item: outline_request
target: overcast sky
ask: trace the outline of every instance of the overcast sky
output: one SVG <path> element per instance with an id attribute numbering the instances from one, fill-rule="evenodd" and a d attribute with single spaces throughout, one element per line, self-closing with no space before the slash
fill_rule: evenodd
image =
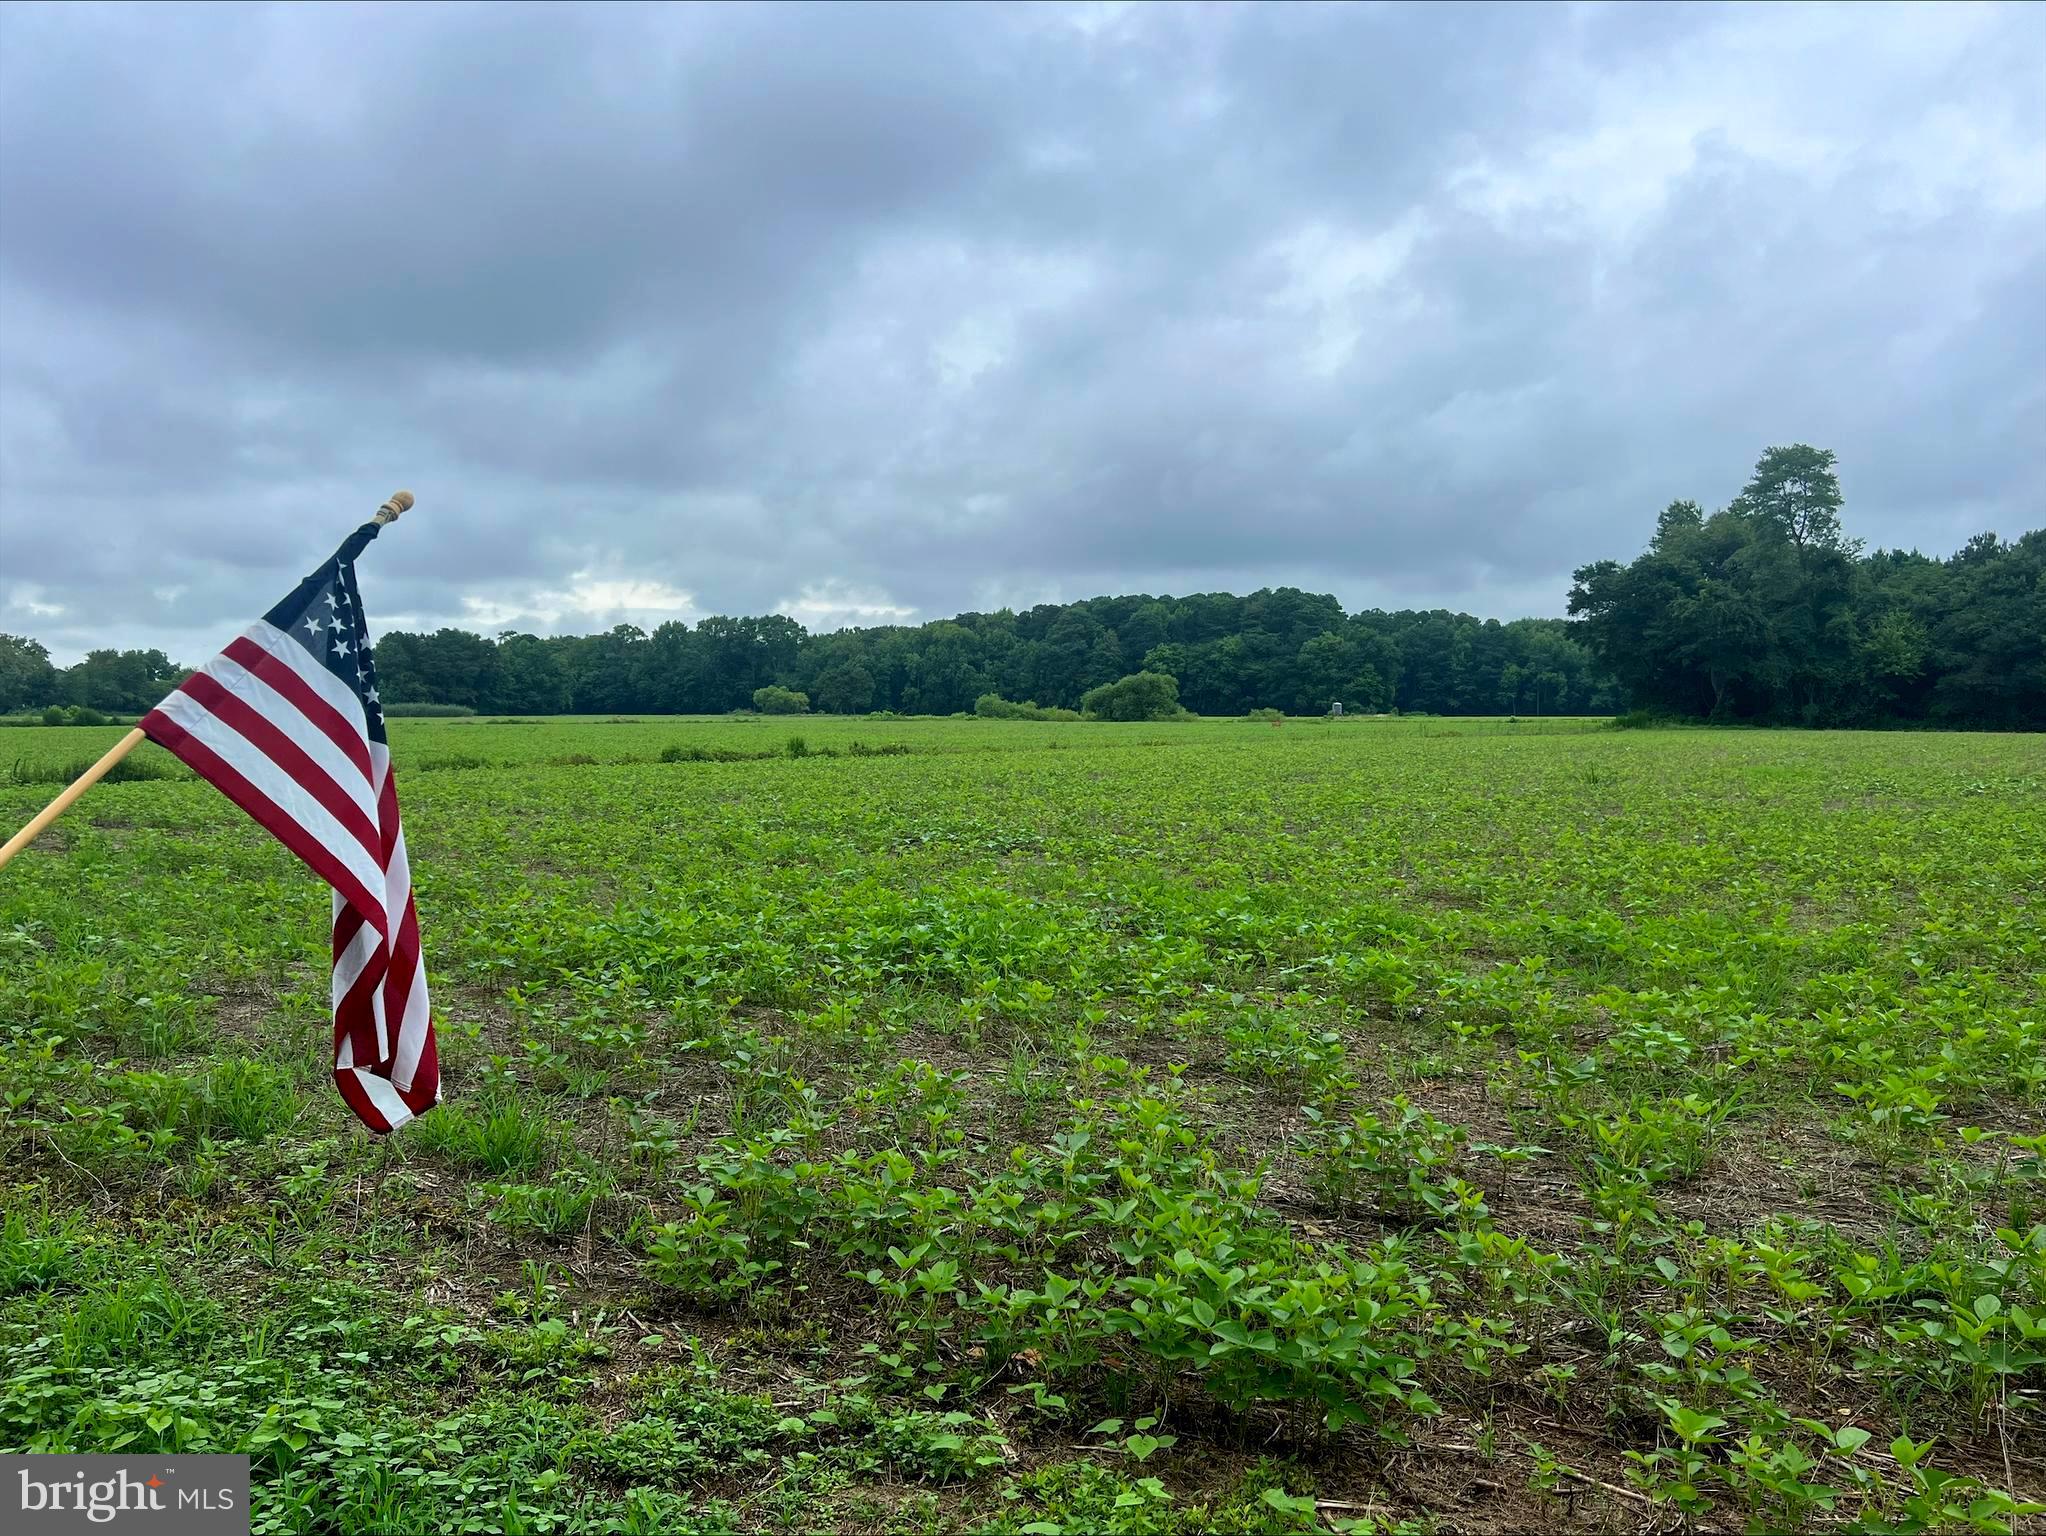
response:
<path id="1" fill-rule="evenodd" d="M 196 662 L 268 605 L 397 485 L 420 505 L 361 566 L 375 624 L 567 631 L 778 609 L 820 628 L 1097 595 L 1302 585 L 1359 606 L 1450 606 L 1497 617 L 1560 613 L 1574 565 L 1636 552 L 1671 497 L 1724 504 L 1767 444 L 1805 440 L 1840 452 L 1850 534 L 1943 555 L 1985 527 L 2011 537 L 2046 517 L 2046 9 L 1230 6 L 289 8 L 0 8 L 0 629 L 37 635 L 65 662 L 91 646 L 153 644 Z"/>

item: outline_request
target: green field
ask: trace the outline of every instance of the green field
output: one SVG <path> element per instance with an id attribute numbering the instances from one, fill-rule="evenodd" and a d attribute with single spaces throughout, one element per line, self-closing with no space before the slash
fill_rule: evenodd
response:
<path id="1" fill-rule="evenodd" d="M 447 1104 L 387 1143 L 356 1129 L 327 1080 L 326 890 L 227 803 L 151 746 L 0 876 L 0 1448 L 252 1452 L 258 1531 L 1023 1531 L 2036 1530 L 2046 1467 L 2046 740 L 2033 736 L 1613 731 L 1569 721 L 1208 722 L 1133 726 L 966 721 L 395 721 L 394 747 L 440 1020 Z M 117 730 L 0 731 L 0 819 L 10 831 Z"/>

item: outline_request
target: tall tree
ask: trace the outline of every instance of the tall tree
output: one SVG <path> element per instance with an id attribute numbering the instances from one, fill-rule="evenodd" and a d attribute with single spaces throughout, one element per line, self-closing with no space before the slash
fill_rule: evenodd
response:
<path id="1" fill-rule="evenodd" d="M 1842 496 L 1835 470 L 1836 454 L 1803 444 L 1767 448 L 1731 510 L 1753 517 L 1782 534 L 1800 553 L 1844 549 L 1839 518 Z"/>
<path id="2" fill-rule="evenodd" d="M 26 637 L 0 633 L 0 711 L 9 711 L 56 702 L 58 687 L 57 674 L 42 643 Z"/>

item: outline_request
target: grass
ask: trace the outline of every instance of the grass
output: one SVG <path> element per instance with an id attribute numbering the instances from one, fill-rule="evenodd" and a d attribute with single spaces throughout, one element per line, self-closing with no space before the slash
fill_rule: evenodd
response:
<path id="1" fill-rule="evenodd" d="M 100 782 L 112 784 L 182 778 L 189 777 L 189 772 L 171 755 L 146 744 L 113 764 L 102 776 Z M 66 761 L 40 755 L 17 757 L 12 765 L 11 780 L 17 784 L 34 784 L 64 787 L 91 769 L 99 754 Z"/>
<path id="2" fill-rule="evenodd" d="M 1608 731 L 1569 721 L 1071 722 L 744 720 L 394 721 L 394 743 L 440 1016 L 449 1104 L 384 1144 L 351 1125 L 325 1075 L 325 891 L 209 788 L 182 776 L 101 786 L 0 879 L 0 1449 L 247 1451 L 259 1531 L 1263 1532 L 1626 1529 L 2019 1530 L 2046 1489 L 2046 920 L 2046 744 L 2036 737 Z M 26 820 L 49 773 L 100 752 L 118 730 L 25 731 L 0 814 Z"/>

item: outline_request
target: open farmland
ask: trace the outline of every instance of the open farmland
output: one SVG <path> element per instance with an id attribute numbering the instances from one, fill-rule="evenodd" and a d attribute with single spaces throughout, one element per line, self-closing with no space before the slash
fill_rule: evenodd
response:
<path id="1" fill-rule="evenodd" d="M 258 1531 L 1000 1531 L 2023 1530 L 2046 1484 L 2046 740 L 2031 737 L 1608 731 L 1566 721 L 1111 725 L 964 721 L 394 721 L 393 742 L 439 1011 L 447 1104 L 387 1143 L 360 1132 L 327 1081 L 327 890 L 221 796 L 148 746 L 0 877 L 0 1446 L 253 1452 Z M 0 732 L 0 809 L 11 830 L 116 730 Z"/>

